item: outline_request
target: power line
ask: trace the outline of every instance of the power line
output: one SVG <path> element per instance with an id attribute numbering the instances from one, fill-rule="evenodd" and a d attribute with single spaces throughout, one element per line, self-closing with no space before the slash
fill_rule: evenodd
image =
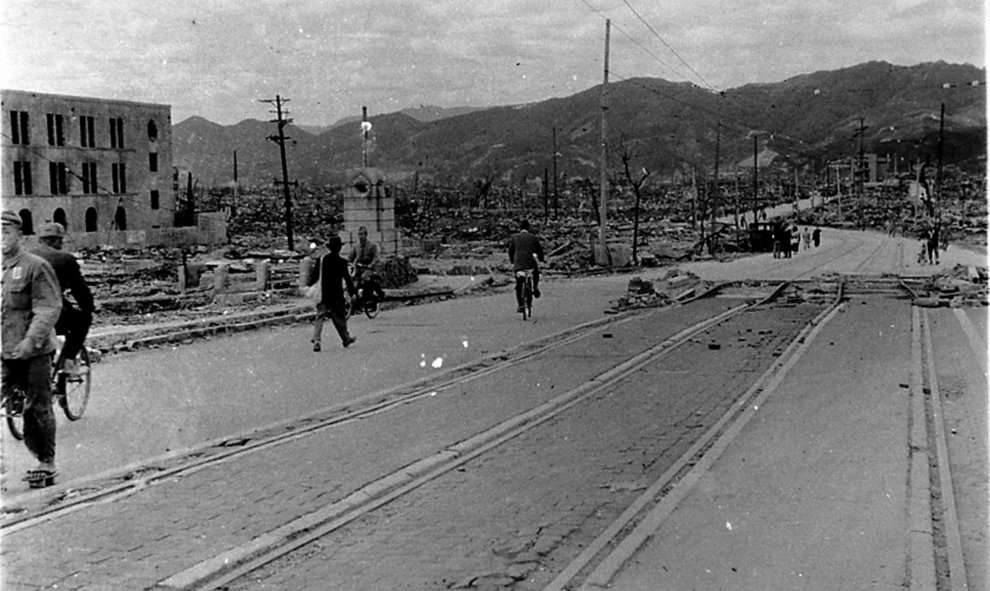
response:
<path id="1" fill-rule="evenodd" d="M 668 70 L 682 79 L 687 80 L 687 76 L 683 75 L 682 73 L 655 54 L 639 41 L 620 27 L 614 24 L 612 26 L 633 43 L 639 47 L 652 58 Z M 609 20 L 602 10 L 595 7 L 587 0 L 581 0 L 587 7 L 605 20 Z"/>
<path id="2" fill-rule="evenodd" d="M 623 0 L 624 3 L 635 16 L 677 57 L 679 61 L 694 73 L 703 84 L 712 90 L 717 90 L 710 84 L 686 61 L 680 55 L 633 7 L 627 0 Z"/>

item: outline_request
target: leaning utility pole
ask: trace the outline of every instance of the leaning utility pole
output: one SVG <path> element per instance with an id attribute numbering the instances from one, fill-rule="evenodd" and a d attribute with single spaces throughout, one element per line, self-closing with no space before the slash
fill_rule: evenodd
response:
<path id="1" fill-rule="evenodd" d="M 599 245 L 601 250 L 599 263 L 609 266 L 610 260 L 606 239 L 607 207 L 606 199 L 607 191 L 607 144 L 606 140 L 607 134 L 606 117 L 608 108 L 607 103 L 607 97 L 609 54 L 610 20 L 606 19 L 604 66 L 604 73 L 601 97 L 601 139 L 600 184 L 600 212 Z"/>
<path id="2" fill-rule="evenodd" d="M 288 111 L 283 111 L 283 104 L 289 102 L 289 99 L 283 99 L 278 94 L 275 99 L 263 99 L 259 102 L 275 103 L 277 118 L 268 122 L 277 123 L 277 135 L 268 136 L 268 139 L 279 144 L 281 161 L 282 180 L 275 179 L 273 184 L 281 184 L 283 188 L 288 249 L 292 251 L 294 247 L 290 190 L 289 189 L 290 184 L 297 186 L 298 181 L 288 182 L 285 142 L 288 138 L 284 134 L 284 127 L 293 120 L 283 116 L 288 115 Z"/>

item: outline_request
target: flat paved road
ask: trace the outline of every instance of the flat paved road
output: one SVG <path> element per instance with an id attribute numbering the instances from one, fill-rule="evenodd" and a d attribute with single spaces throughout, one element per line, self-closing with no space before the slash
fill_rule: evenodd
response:
<path id="1" fill-rule="evenodd" d="M 822 304 L 811 302 L 794 307 L 743 314 L 743 318 L 717 327 L 672 352 L 663 363 L 639 370 L 612 391 L 601 393 L 466 465 L 459 467 L 233 585 L 237 588 L 415 588 L 490 587 L 542 588 L 652 480 L 692 444 L 773 361 Z M 696 321 L 728 310 L 740 301 L 712 299 L 670 312 L 645 314 L 597 329 L 563 348 L 406 405 L 156 485 L 120 501 L 94 506 L 3 535 L 4 581 L 9 588 L 146 588 L 189 570 L 345 497 L 363 486 L 582 384 Z M 213 440 L 368 399 L 378 393 L 485 358 L 509 356 L 536 340 L 604 319 L 602 312 L 625 291 L 628 275 L 548 283 L 533 323 L 517 319 L 508 293 L 387 311 L 375 320 L 354 320 L 358 346 L 345 350 L 329 346 L 319 355 L 308 350 L 309 326 L 271 329 L 116 357 L 98 365 L 92 405 L 83 421 L 60 424 L 61 490 L 65 495 L 129 464 L 137 470 Z M 922 273 L 932 269 L 911 264 L 910 241 L 854 232 L 828 232 L 821 248 L 783 260 L 764 255 L 724 264 L 698 263 L 683 267 L 709 279 L 810 277 L 827 272 Z M 26 466 L 23 450 L 4 433 L 4 463 Z M 31 504 L 35 498 L 14 483 L 4 493 L 4 505 Z M 943 265 L 980 262 L 982 257 L 950 250 Z M 959 488 L 977 494 L 981 482 L 970 468 Z M 844 348 L 821 369 L 841 366 L 858 349 Z M 955 412 L 968 431 L 987 427 L 960 410 Z M 956 457 L 986 454 L 976 437 Z M 970 525 L 980 514 L 977 502 L 960 505 Z M 944 338 L 958 347 L 975 345 L 948 328 Z M 985 334 L 985 315 L 968 312 L 981 331 Z"/>

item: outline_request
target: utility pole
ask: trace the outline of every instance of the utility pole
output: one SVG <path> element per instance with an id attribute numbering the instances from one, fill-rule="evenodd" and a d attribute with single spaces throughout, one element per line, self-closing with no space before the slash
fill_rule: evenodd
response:
<path id="1" fill-rule="evenodd" d="M 553 164 L 553 199 L 554 217 L 558 219 L 559 215 L 558 179 L 557 160 L 558 152 L 556 134 L 556 128 L 555 125 L 552 129 L 553 152 L 553 156 L 552 160 Z"/>
<path id="2" fill-rule="evenodd" d="M 714 175 L 714 188 L 712 196 L 711 231 L 710 254 L 714 255 L 717 212 L 719 196 L 719 169 L 720 147 L 720 116 L 722 103 L 720 100 L 719 107 L 719 111 L 716 126 L 716 141 L 715 152 Z M 721 96 L 724 100 L 725 93 L 720 93 Z"/>
<path id="3" fill-rule="evenodd" d="M 759 200 L 758 195 L 758 169 L 757 136 L 753 135 L 753 158 L 754 162 L 753 167 L 753 206 L 754 224 L 758 224 L 758 204 Z"/>
<path id="4" fill-rule="evenodd" d="M 232 200 L 232 214 L 236 213 L 238 197 L 239 188 L 238 183 L 238 173 L 237 156 L 237 152 L 235 149 L 233 152 L 233 178 L 234 182 Z"/>
<path id="5" fill-rule="evenodd" d="M 367 107 L 362 105 L 362 121 L 361 126 L 363 139 L 362 148 L 362 167 L 367 169 L 368 163 L 367 146 L 368 142 L 368 138 L 371 126 L 368 124 L 367 117 Z"/>
<path id="6" fill-rule="evenodd" d="M 277 118 L 268 122 L 277 123 L 277 134 L 266 138 L 279 144 L 281 161 L 282 180 L 275 179 L 273 184 L 281 184 L 283 189 L 288 250 L 292 251 L 294 247 L 291 202 L 289 185 L 298 186 L 297 180 L 290 183 L 288 179 L 285 143 L 288 138 L 284 134 L 284 127 L 293 120 L 287 117 L 288 111 L 283 111 L 283 105 L 290 101 L 277 95 L 275 99 L 263 99 L 259 101 L 276 105 Z"/>
<path id="7" fill-rule="evenodd" d="M 600 196 L 600 217 L 599 240 L 601 255 L 600 264 L 610 265 L 610 255 L 607 248 L 606 234 L 607 212 L 606 196 L 607 192 L 607 140 L 607 96 L 609 57 L 610 19 L 606 19 L 606 25 L 604 63 L 604 72 L 601 96 L 601 129 Z"/>
<path id="8" fill-rule="evenodd" d="M 545 226 L 549 218 L 549 200 L 548 196 L 549 188 L 548 178 L 549 172 L 546 166 L 544 170 L 543 189 L 544 220 L 544 224 Z"/>
<path id="9" fill-rule="evenodd" d="M 941 103 L 940 120 L 939 135 L 937 155 L 938 159 L 936 177 L 936 190 L 933 201 L 934 205 L 933 209 L 936 215 L 936 224 L 940 218 L 938 210 L 942 195 L 942 177 L 943 155 L 944 133 L 945 103 Z"/>

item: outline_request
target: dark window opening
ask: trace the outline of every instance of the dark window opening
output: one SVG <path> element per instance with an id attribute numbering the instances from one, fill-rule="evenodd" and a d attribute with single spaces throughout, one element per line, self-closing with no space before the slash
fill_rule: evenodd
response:
<path id="1" fill-rule="evenodd" d="M 80 126 L 80 147 L 95 147 L 95 121 L 93 116 L 82 116 L 79 118 Z"/>
<path id="2" fill-rule="evenodd" d="M 149 141 L 157 141 L 158 131 L 157 126 L 153 120 L 150 120 L 148 123 L 147 129 Z"/>
<path id="3" fill-rule="evenodd" d="M 158 153 L 149 153 L 149 172 L 158 172 Z"/>
<path id="4" fill-rule="evenodd" d="M 110 148 L 123 149 L 124 147 L 124 140 L 123 119 L 118 117 L 109 119 L 110 139 Z"/>
<path id="5" fill-rule="evenodd" d="M 21 209 L 18 213 L 22 221 L 22 233 L 25 235 L 34 235 L 33 222 L 33 218 L 30 210 L 26 209 Z"/>
<path id="6" fill-rule="evenodd" d="M 114 224 L 117 230 L 122 231 L 126 231 L 127 227 L 126 212 L 122 206 L 118 206 L 114 218 Z"/>
<path id="7" fill-rule="evenodd" d="M 64 146 L 65 142 L 63 124 L 63 116 L 60 114 L 47 113 L 47 120 L 48 144 L 52 146 Z"/>
<path id="8" fill-rule="evenodd" d="M 33 194 L 31 168 L 31 163 L 24 161 L 15 161 L 13 170 L 15 195 L 29 195 Z"/>
<path id="9" fill-rule="evenodd" d="M 67 217 L 65 211 L 61 208 L 57 208 L 53 214 L 53 221 L 60 224 L 68 231 L 68 224 Z"/>
<path id="10" fill-rule="evenodd" d="M 19 111 L 10 111 L 10 120 L 11 138 L 12 144 L 27 145 L 30 143 L 29 138 L 29 121 L 27 112 Z"/>
<path id="11" fill-rule="evenodd" d="M 82 163 L 82 182 L 83 188 L 82 190 L 84 194 L 94 194 L 98 192 L 97 177 L 97 164 L 94 162 Z"/>
<path id="12" fill-rule="evenodd" d="M 61 162 L 50 162 L 49 167 L 51 195 L 63 195 L 68 193 L 68 177 L 66 164 Z"/>
<path id="13" fill-rule="evenodd" d="M 160 195 L 158 190 L 150 190 L 150 206 L 152 210 L 156 210 L 160 209 Z"/>
<path id="14" fill-rule="evenodd" d="M 86 210 L 85 217 L 85 232 L 96 232 L 98 227 L 98 215 L 96 209 L 91 207 Z"/>
<path id="15" fill-rule="evenodd" d="M 116 194 L 126 193 L 126 169 L 124 163 L 114 163 L 111 165 L 112 185 L 112 192 Z"/>

